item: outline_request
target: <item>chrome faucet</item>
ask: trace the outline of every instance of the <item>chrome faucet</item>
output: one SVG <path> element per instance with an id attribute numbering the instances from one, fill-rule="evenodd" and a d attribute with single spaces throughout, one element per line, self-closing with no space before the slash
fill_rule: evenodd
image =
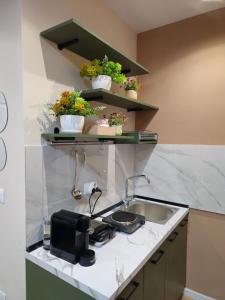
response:
<path id="1" fill-rule="evenodd" d="M 125 205 L 126 209 L 129 205 L 129 202 L 133 200 L 134 195 L 129 195 L 128 190 L 129 180 L 130 180 L 138 178 L 144 178 L 148 183 L 149 184 L 150 184 L 150 180 L 148 176 L 144 174 L 140 174 L 142 175 L 137 175 L 129 177 L 126 179 L 125 188 L 125 199 L 123 201 Z"/>

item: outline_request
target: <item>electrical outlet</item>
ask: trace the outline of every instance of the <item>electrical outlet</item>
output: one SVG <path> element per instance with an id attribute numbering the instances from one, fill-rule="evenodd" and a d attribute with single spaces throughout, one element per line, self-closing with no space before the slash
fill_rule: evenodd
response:
<path id="1" fill-rule="evenodd" d="M 5 189 L 0 188 L 0 204 L 5 204 L 4 190 Z M 0 299 L 1 300 L 1 297 Z"/>
<path id="2" fill-rule="evenodd" d="M 96 186 L 97 186 L 97 183 L 93 181 L 94 182 L 89 182 L 84 184 L 84 194 L 91 194 L 92 193 L 92 189 Z"/>
<path id="3" fill-rule="evenodd" d="M 1 291 L 0 292 L 0 300 L 6 300 L 6 294 Z"/>

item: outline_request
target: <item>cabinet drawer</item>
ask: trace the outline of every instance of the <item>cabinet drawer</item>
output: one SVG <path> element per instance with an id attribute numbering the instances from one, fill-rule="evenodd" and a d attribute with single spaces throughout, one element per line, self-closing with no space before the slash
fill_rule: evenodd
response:
<path id="1" fill-rule="evenodd" d="M 118 300 L 143 300 L 143 271 L 142 269 L 128 285 L 117 299 Z"/>

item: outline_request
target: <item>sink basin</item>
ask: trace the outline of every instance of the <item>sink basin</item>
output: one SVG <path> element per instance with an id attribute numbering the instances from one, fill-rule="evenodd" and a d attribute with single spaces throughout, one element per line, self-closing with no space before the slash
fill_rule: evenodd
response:
<path id="1" fill-rule="evenodd" d="M 164 224 L 177 212 L 178 208 L 176 208 L 164 205 L 152 203 L 152 202 L 138 200 L 134 199 L 135 200 L 132 200 L 127 208 L 126 208 L 123 204 L 122 209 L 123 210 L 141 215 L 145 216 L 146 220 L 152 222 L 162 224 Z"/>

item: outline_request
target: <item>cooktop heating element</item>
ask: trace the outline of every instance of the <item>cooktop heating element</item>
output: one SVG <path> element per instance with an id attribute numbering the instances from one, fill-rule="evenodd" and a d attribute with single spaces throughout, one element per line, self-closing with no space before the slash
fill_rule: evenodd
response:
<path id="1" fill-rule="evenodd" d="M 118 211 L 114 213 L 113 213 L 111 217 L 112 219 L 113 220 L 117 222 L 126 223 L 132 223 L 136 221 L 137 220 L 137 216 L 135 214 L 124 211 Z"/>
<path id="2" fill-rule="evenodd" d="M 107 223 L 113 225 L 119 231 L 121 231 L 130 234 L 137 230 L 140 227 L 144 224 L 145 224 L 145 217 L 137 214 L 132 213 L 125 211 L 119 210 L 115 212 L 108 216 L 103 218 L 102 220 Z"/>

